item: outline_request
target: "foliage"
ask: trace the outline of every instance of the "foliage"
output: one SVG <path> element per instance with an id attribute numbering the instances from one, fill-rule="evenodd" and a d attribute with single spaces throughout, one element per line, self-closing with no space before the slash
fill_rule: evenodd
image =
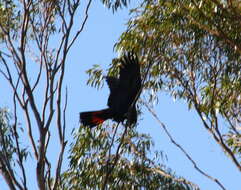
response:
<path id="1" fill-rule="evenodd" d="M 2 174 L 4 178 L 9 185 L 10 187 L 14 185 L 12 184 L 17 182 L 17 177 L 11 177 L 11 173 L 15 172 L 17 168 L 18 169 L 22 172 L 24 171 L 20 168 L 22 168 L 25 161 L 26 160 L 29 153 L 25 147 L 20 147 L 21 142 L 19 140 L 19 136 L 16 136 L 16 134 L 21 135 L 20 131 L 18 130 L 22 128 L 21 127 L 15 123 L 11 125 L 11 116 L 7 109 L 5 107 L 4 109 L 0 109 L 0 167 L 2 171 Z M 21 178 L 22 185 L 24 186 L 25 180 L 24 178 L 26 177 L 24 173 L 23 174 L 23 178 Z"/>
<path id="2" fill-rule="evenodd" d="M 241 87 L 241 34 L 240 12 L 241 8 L 237 1 L 231 1 L 208 0 L 204 1 L 188 0 L 179 1 L 175 0 L 167 0 L 163 1 L 148 1 L 141 6 L 132 10 L 132 17 L 128 23 L 128 28 L 122 35 L 116 46 L 117 50 L 123 51 L 135 49 L 143 58 L 143 68 L 150 67 L 145 85 L 145 88 L 157 92 L 162 89 L 175 98 L 186 100 L 188 107 L 196 110 L 202 121 L 204 126 L 213 136 L 216 141 L 223 149 L 231 159 L 236 166 L 241 170 L 240 164 L 241 160 L 240 143 L 236 143 L 240 136 L 240 132 L 237 127 L 240 123 L 241 97 L 240 98 Z M 225 121 L 224 125 L 221 124 Z"/>
<path id="3" fill-rule="evenodd" d="M 103 4 L 107 6 L 108 8 L 112 8 L 112 10 L 113 12 L 118 10 L 118 9 L 123 7 L 127 7 L 127 6 L 130 1 L 131 0 L 102 0 Z"/>
<path id="4" fill-rule="evenodd" d="M 0 23 L 1 23 L 3 27 L 1 28 L 0 29 L 0 40 L 2 40 L 4 36 L 3 31 L 3 30 L 7 31 L 11 31 L 14 32 L 13 35 L 14 33 L 13 37 L 16 37 L 17 33 L 16 34 L 18 26 L 19 16 L 18 12 L 16 10 L 16 4 L 11 0 L 5 1 L 1 0 L 0 3 Z"/>
<path id="5" fill-rule="evenodd" d="M 177 189 L 193 189 L 194 185 L 182 178 L 176 178 L 164 165 L 160 164 L 161 153 L 154 154 L 150 152 L 153 147 L 153 143 L 150 137 L 144 134 L 138 134 L 135 128 L 123 129 L 122 126 L 108 125 L 106 126 L 100 126 L 94 129 L 92 129 L 81 126 L 79 130 L 75 135 L 75 141 L 72 145 L 70 156 L 70 169 L 63 174 L 63 183 L 60 189 Z"/>

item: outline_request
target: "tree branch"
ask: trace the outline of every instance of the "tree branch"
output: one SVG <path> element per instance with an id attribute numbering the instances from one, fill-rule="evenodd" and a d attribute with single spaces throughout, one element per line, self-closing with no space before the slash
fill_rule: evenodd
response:
<path id="1" fill-rule="evenodd" d="M 148 158 L 144 155 L 138 151 L 137 147 L 130 141 L 129 142 L 129 143 L 131 146 L 135 154 L 137 154 L 139 156 L 144 158 L 144 160 L 149 162 L 154 166 L 151 168 L 147 168 L 147 170 L 151 171 L 151 172 L 160 174 L 160 175 L 170 179 L 178 183 L 182 183 L 191 185 L 193 187 L 197 190 L 200 189 L 197 185 L 192 182 L 187 180 L 183 178 L 179 178 L 179 179 L 174 177 L 167 173 L 155 164 L 154 161 Z"/>
<path id="2" fill-rule="evenodd" d="M 66 120 L 66 112 L 67 106 L 68 94 L 67 87 L 66 87 L 65 104 L 63 113 L 64 121 L 62 134 L 63 134 L 61 141 L 61 148 L 60 153 L 58 159 L 56 171 L 55 178 L 54 187 L 53 185 L 53 190 L 56 190 L 58 187 L 59 182 L 61 173 L 61 169 L 63 158 L 64 152 L 67 142 L 65 142 L 65 136 Z"/>
<path id="3" fill-rule="evenodd" d="M 83 22 L 80 28 L 76 33 L 74 37 L 69 44 L 67 50 L 68 51 L 76 40 L 79 35 L 83 30 L 85 25 L 88 18 L 88 14 L 89 10 L 92 0 L 89 0 L 89 1 L 85 10 L 85 17 Z"/>
<path id="4" fill-rule="evenodd" d="M 175 141 L 169 132 L 166 127 L 160 120 L 157 115 L 154 111 L 154 110 L 150 108 L 150 107 L 147 103 L 142 101 L 143 103 L 149 111 L 157 121 L 169 138 L 172 143 L 181 150 L 188 159 L 193 165 L 196 170 L 201 174 L 214 182 L 218 185 L 221 189 L 226 190 L 224 186 L 220 183 L 218 179 L 214 178 L 213 177 L 209 175 L 201 169 L 200 169 L 196 163 L 189 154 L 185 151 L 183 147 Z"/>
<path id="5" fill-rule="evenodd" d="M 4 163 L 2 162 L 1 157 L 0 155 L 0 172 L 4 178 L 7 184 L 10 189 L 11 190 L 16 190 L 15 185 L 14 187 L 14 183 L 11 176 L 7 170 Z"/>
<path id="6" fill-rule="evenodd" d="M 13 133 L 14 137 L 17 148 L 17 152 L 16 153 L 18 157 L 18 163 L 20 167 L 22 174 L 23 178 L 22 182 L 23 180 L 23 188 L 26 190 L 27 190 L 27 185 L 25 169 L 23 163 L 23 156 L 20 149 L 19 140 L 18 141 L 19 135 L 17 129 L 17 124 L 18 126 L 17 119 L 17 110 L 16 105 L 17 107 L 16 102 L 16 96 L 15 92 L 13 97 L 14 107 L 14 116 Z"/>
<path id="7" fill-rule="evenodd" d="M 120 139 L 120 142 L 117 148 L 114 159 L 113 164 L 112 163 L 111 167 L 109 167 L 110 163 L 110 157 L 108 158 L 106 166 L 107 166 L 107 170 L 105 178 L 101 189 L 104 190 L 106 189 L 108 181 L 108 179 L 110 175 L 114 169 L 117 163 L 120 158 L 119 152 L 121 147 L 123 144 L 125 135 L 127 134 L 128 128 L 129 127 L 125 127 L 124 131 Z M 117 128 L 119 124 L 120 123 L 118 123 Z M 115 134 L 114 135 L 115 137 Z"/>

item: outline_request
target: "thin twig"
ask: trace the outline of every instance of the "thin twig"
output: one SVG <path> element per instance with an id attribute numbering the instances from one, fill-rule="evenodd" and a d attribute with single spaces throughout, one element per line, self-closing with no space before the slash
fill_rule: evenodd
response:
<path id="1" fill-rule="evenodd" d="M 64 120 L 63 127 L 61 143 L 61 148 L 60 153 L 58 159 L 56 171 L 55 178 L 54 187 L 53 185 L 53 190 L 57 189 L 59 182 L 60 179 L 61 169 L 63 158 L 65 147 L 67 143 L 67 141 L 65 141 L 65 137 L 66 121 L 66 114 L 68 95 L 67 87 L 66 86 L 65 102 L 63 113 Z"/>
<path id="2" fill-rule="evenodd" d="M 83 22 L 80 28 L 76 33 L 74 37 L 70 43 L 67 49 L 68 51 L 70 49 L 73 44 L 76 40 L 79 35 L 83 30 L 85 25 L 88 18 L 88 14 L 89 10 L 92 0 L 89 0 L 89 1 L 85 10 L 85 17 Z"/>
<path id="3" fill-rule="evenodd" d="M 17 119 L 17 108 L 16 99 L 16 95 L 15 92 L 13 96 L 14 108 L 14 119 L 13 130 L 15 142 L 17 147 L 17 151 L 16 153 L 18 157 L 18 163 L 20 167 L 22 173 L 23 179 L 23 185 L 24 189 L 27 189 L 27 185 L 26 174 L 25 169 L 23 163 L 23 156 L 20 149 L 19 140 L 18 141 L 19 135 L 17 129 L 17 124 L 18 126 Z"/>
<path id="4" fill-rule="evenodd" d="M 4 162 L 3 162 L 1 157 L 2 157 L 0 154 L 0 173 L 4 178 L 7 184 L 10 189 L 11 190 L 16 190 L 15 186 L 14 185 L 14 180 L 13 182 L 12 177 L 11 175 L 8 171 Z"/>
<path id="5" fill-rule="evenodd" d="M 104 190 L 106 189 L 108 181 L 108 179 L 110 175 L 114 169 L 120 157 L 119 153 L 120 149 L 120 148 L 123 144 L 125 135 L 126 135 L 128 128 L 129 127 L 125 127 L 125 129 L 121 137 L 120 142 L 118 146 L 115 154 L 114 161 L 112 165 L 107 171 L 104 181 L 103 185 L 101 189 Z M 109 167 L 107 164 L 107 168 Z"/>
<path id="6" fill-rule="evenodd" d="M 113 134 L 111 142 L 109 146 L 109 150 L 108 157 L 107 161 L 105 165 L 106 169 L 106 173 L 108 173 L 110 163 L 111 159 L 111 150 L 115 140 L 115 136 L 117 133 L 118 128 L 120 123 L 119 122 L 115 128 L 114 134 Z M 106 182 L 109 180 L 105 179 Z M 106 177 L 108 177 L 107 175 Z"/>

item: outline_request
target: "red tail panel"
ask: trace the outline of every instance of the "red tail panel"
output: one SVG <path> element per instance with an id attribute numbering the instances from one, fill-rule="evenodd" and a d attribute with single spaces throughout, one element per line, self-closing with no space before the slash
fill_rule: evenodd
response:
<path id="1" fill-rule="evenodd" d="M 112 118 L 111 113 L 109 109 L 104 109 L 104 110 L 88 112 L 84 112 L 80 113 L 80 121 L 81 121 L 83 125 L 93 127 L 97 125 L 101 124 L 106 120 Z"/>

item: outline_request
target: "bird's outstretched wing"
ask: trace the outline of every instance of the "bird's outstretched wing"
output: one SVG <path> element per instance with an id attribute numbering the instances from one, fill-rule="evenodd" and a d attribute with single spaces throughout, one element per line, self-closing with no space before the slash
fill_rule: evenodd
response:
<path id="1" fill-rule="evenodd" d="M 126 114 L 130 106 L 135 103 L 136 97 L 141 87 L 140 67 L 139 62 L 137 58 L 134 54 L 130 53 L 126 54 L 125 54 L 121 60 L 121 65 L 119 78 L 107 78 L 107 82 L 110 88 L 110 95 L 108 101 L 108 105 L 113 112 L 117 115 L 119 115 L 121 119 L 119 120 L 122 120 L 124 115 Z"/>

